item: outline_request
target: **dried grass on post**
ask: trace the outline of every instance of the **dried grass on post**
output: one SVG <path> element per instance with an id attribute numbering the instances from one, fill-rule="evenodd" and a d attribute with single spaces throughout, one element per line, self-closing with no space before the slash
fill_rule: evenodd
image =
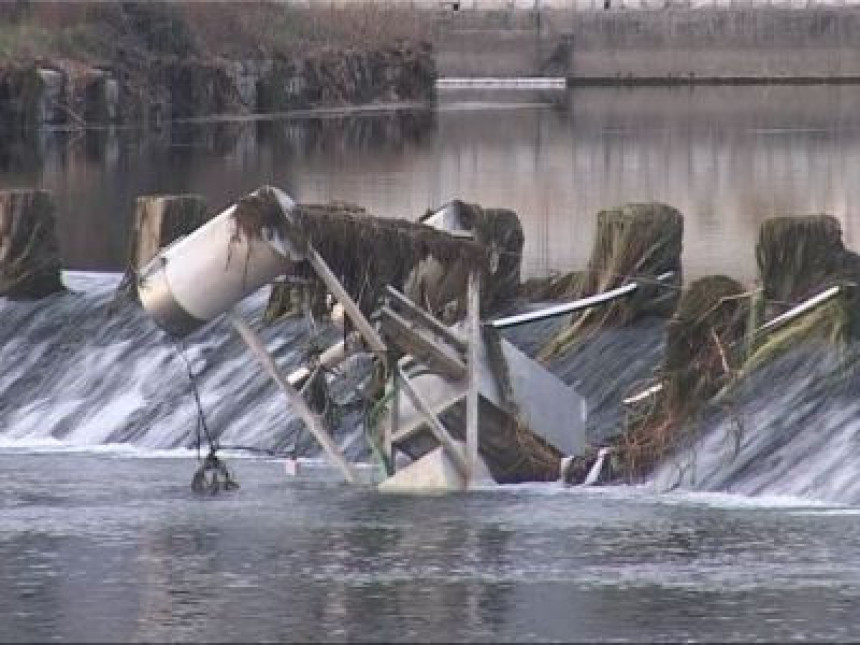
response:
<path id="1" fill-rule="evenodd" d="M 581 278 L 575 275 L 562 280 L 569 284 L 570 292 L 566 295 L 573 299 L 582 298 L 617 288 L 633 278 L 655 278 L 663 273 L 674 272 L 676 282 L 680 282 L 683 229 L 683 217 L 679 211 L 667 205 L 657 203 L 627 204 L 626 206 L 598 212 L 597 233 L 587 270 Z M 549 360 L 569 351 L 573 345 L 586 339 L 593 333 L 608 326 L 628 324 L 638 317 L 647 314 L 669 315 L 674 308 L 677 294 L 657 286 L 652 287 L 643 282 L 643 287 L 630 297 L 618 300 L 603 306 L 585 310 L 574 319 L 571 325 L 549 341 L 540 354 L 541 359 Z M 546 290 L 559 294 L 558 287 Z"/>
<path id="2" fill-rule="evenodd" d="M 405 220 L 374 217 L 355 207 L 338 203 L 327 205 L 300 205 L 286 219 L 273 193 L 262 191 L 239 200 L 233 215 L 238 235 L 251 239 L 261 239 L 267 229 L 280 232 L 300 252 L 312 246 L 321 256 L 365 315 L 370 315 L 377 305 L 380 296 L 388 284 L 401 290 L 405 278 L 422 259 L 432 257 L 445 266 L 461 265 L 468 269 L 483 269 L 487 262 L 487 250 L 478 243 L 461 239 L 429 226 Z"/>
<path id="3" fill-rule="evenodd" d="M 660 372 L 661 389 L 654 399 L 643 401 L 619 442 L 618 458 L 624 475 L 631 480 L 637 480 L 646 474 L 664 457 L 688 440 L 689 423 L 703 406 L 734 379 L 744 360 L 743 344 L 749 312 L 749 297 L 740 283 L 726 276 L 709 276 L 693 282 L 680 299 L 677 310 L 668 325 L 665 357 Z"/>

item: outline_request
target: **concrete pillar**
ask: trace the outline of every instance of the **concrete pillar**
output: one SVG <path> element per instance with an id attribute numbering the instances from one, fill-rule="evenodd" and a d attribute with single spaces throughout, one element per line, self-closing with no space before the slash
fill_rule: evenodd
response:
<path id="1" fill-rule="evenodd" d="M 47 191 L 26 189 L 0 190 L 0 296 L 16 299 L 36 299 L 65 290 L 61 280 L 61 267 L 60 254 L 55 227 L 55 211 L 52 195 Z"/>
<path id="2" fill-rule="evenodd" d="M 83 96 L 83 118 L 88 123 L 104 124 L 117 122 L 119 115 L 119 82 L 107 70 L 92 70 L 92 72 L 84 87 Z"/>
<path id="3" fill-rule="evenodd" d="M 130 246 L 129 267 L 137 271 L 143 268 L 157 253 L 161 249 L 180 237 L 190 233 L 208 220 L 206 201 L 199 195 L 187 194 L 185 195 L 162 195 L 142 196 L 137 198 L 135 207 L 134 222 Z"/>

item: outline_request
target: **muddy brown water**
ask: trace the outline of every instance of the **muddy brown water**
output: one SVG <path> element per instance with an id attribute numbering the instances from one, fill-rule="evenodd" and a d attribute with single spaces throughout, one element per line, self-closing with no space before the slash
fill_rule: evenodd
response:
<path id="1" fill-rule="evenodd" d="M 6 140 L 0 147 L 0 186 L 40 186 L 52 189 L 58 199 L 60 236 L 67 269 L 115 269 L 123 267 L 134 197 L 141 194 L 191 192 L 203 193 L 213 208 L 222 208 L 244 192 L 266 183 L 278 184 L 301 201 L 344 200 L 359 203 L 378 215 L 411 218 L 454 197 L 517 210 L 526 231 L 525 273 L 533 275 L 582 267 L 588 258 L 597 210 L 629 201 L 660 200 L 678 207 L 686 216 L 684 265 L 689 275 L 723 272 L 747 281 L 755 276 L 754 241 L 760 222 L 770 215 L 829 212 L 841 220 L 848 245 L 860 241 L 860 142 L 860 86 L 775 87 L 595 88 L 566 91 L 440 91 L 436 108 L 251 120 L 216 120 L 175 124 L 161 130 L 46 131 Z"/>

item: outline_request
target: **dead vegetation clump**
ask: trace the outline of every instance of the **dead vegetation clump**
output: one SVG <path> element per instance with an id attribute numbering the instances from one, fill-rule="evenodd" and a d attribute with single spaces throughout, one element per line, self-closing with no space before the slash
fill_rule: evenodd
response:
<path id="1" fill-rule="evenodd" d="M 578 299 L 614 289 L 634 279 L 640 281 L 640 288 L 630 297 L 617 300 L 603 306 L 587 309 L 573 319 L 571 324 L 549 341 L 540 353 L 542 360 L 550 360 L 569 351 L 574 344 L 584 341 L 593 333 L 610 326 L 629 324 L 640 316 L 651 314 L 665 316 L 670 316 L 677 301 L 677 290 L 656 285 L 656 277 L 671 272 L 674 276 L 665 284 L 676 285 L 681 282 L 681 257 L 683 233 L 683 215 L 671 206 L 657 203 L 627 204 L 626 206 L 598 212 L 596 237 L 586 272 L 549 283 L 543 291 L 573 299 Z M 528 287 L 536 293 L 541 288 L 534 284 Z M 565 294 L 563 287 L 570 288 Z"/>
<path id="2" fill-rule="evenodd" d="M 406 278 L 423 259 L 431 258 L 445 266 L 463 266 L 468 270 L 481 270 L 487 263 L 487 250 L 476 242 L 459 239 L 445 232 L 426 225 L 405 220 L 380 218 L 368 214 L 362 209 L 343 203 L 320 205 L 299 205 L 285 216 L 276 196 L 270 191 L 261 190 L 240 200 L 237 204 L 232 216 L 236 226 L 236 236 L 248 239 L 261 239 L 277 233 L 300 253 L 307 253 L 311 245 L 323 259 L 365 315 L 370 315 L 376 307 L 382 293 L 388 285 L 401 289 Z M 315 274 L 301 261 L 296 269 L 299 277 L 313 279 Z M 274 307 L 270 317 L 276 317 Z"/>
<path id="3" fill-rule="evenodd" d="M 384 219 L 360 213 L 322 207 L 300 207 L 296 214 L 296 228 L 321 255 L 365 314 L 369 315 L 377 305 L 380 296 L 388 284 L 401 289 L 409 273 L 424 259 L 432 258 L 445 266 L 464 266 L 468 268 L 482 268 L 486 262 L 486 250 L 475 242 L 458 239 L 444 232 L 422 224 L 400 219 Z"/>
<path id="4" fill-rule="evenodd" d="M 766 220 L 761 226 L 756 251 L 764 304 L 762 313 L 764 321 L 782 313 L 802 301 L 834 285 L 860 285 L 860 256 L 846 248 L 843 243 L 841 225 L 837 219 L 829 215 L 812 215 L 799 217 L 777 217 Z M 849 296 L 849 307 L 860 308 L 860 291 L 854 290 Z M 852 334 L 860 332 L 852 321 Z"/>
<path id="5" fill-rule="evenodd" d="M 689 439 L 690 422 L 707 402 L 731 382 L 743 363 L 746 326 L 749 316 L 749 300 L 743 286 L 733 279 L 723 276 L 710 276 L 694 281 L 681 297 L 677 310 L 668 323 L 664 361 L 659 370 L 658 383 L 663 387 L 653 395 L 637 402 L 632 410 L 628 426 L 618 442 L 616 460 L 625 479 L 638 481 L 664 458 Z"/>
<path id="6" fill-rule="evenodd" d="M 694 439 L 696 416 L 708 405 L 730 405 L 734 393 L 753 372 L 796 349 L 817 346 L 847 349 L 858 332 L 858 300 L 856 284 L 860 277 L 860 257 L 843 247 L 840 222 L 828 215 L 768 219 L 762 225 L 756 251 L 762 288 L 745 294 L 741 285 L 728 278 L 718 276 L 701 279 L 686 290 L 668 327 L 665 358 L 657 379 L 663 389 L 635 404 L 627 427 L 619 441 L 617 458 L 627 479 L 640 480 L 663 458 Z M 766 329 L 766 322 L 832 286 L 842 286 L 839 295 L 774 328 Z"/>

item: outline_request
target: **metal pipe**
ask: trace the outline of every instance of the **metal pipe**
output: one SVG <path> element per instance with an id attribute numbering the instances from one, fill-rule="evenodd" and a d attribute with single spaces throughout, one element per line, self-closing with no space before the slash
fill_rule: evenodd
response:
<path id="1" fill-rule="evenodd" d="M 632 395 L 622 400 L 623 405 L 631 405 L 647 398 L 660 392 L 664 387 L 664 383 L 658 383 L 634 395 Z"/>
<path id="2" fill-rule="evenodd" d="M 346 341 L 342 340 L 334 344 L 329 347 L 319 355 L 318 364 L 321 367 L 326 369 L 335 367 L 344 361 L 349 355 L 346 349 L 347 345 Z M 287 379 L 288 383 L 294 387 L 301 387 L 302 383 L 311 375 L 312 370 L 306 366 L 301 366 L 288 375 Z"/>
<path id="3" fill-rule="evenodd" d="M 813 297 L 796 306 L 766 323 L 759 328 L 756 333 L 772 331 L 812 309 L 830 300 L 836 296 L 842 291 L 843 287 L 838 285 L 829 288 Z"/>
<path id="4" fill-rule="evenodd" d="M 534 311 L 493 320 L 490 324 L 497 329 L 501 329 L 578 311 L 609 302 L 632 294 L 642 285 L 635 281 L 612 290 L 574 301 L 557 305 Z M 675 272 L 667 272 L 655 278 L 659 282 L 663 282 L 673 276 Z"/>
<path id="5" fill-rule="evenodd" d="M 138 291 L 143 307 L 165 331 L 179 337 L 187 335 L 228 310 L 240 300 L 289 270 L 292 263 L 302 258 L 293 255 L 289 241 L 278 239 L 278 231 L 264 228 L 259 237 L 240 234 L 234 216 L 236 205 L 230 207 L 190 234 L 162 250 L 141 271 L 138 282 Z M 251 194 L 274 201 L 286 219 L 295 204 L 286 194 L 276 188 L 264 187 Z"/>

